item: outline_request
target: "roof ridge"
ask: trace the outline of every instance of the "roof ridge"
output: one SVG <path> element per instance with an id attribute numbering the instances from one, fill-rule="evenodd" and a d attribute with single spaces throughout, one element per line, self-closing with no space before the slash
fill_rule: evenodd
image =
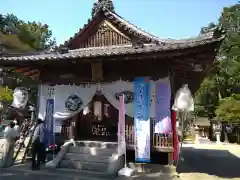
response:
<path id="1" fill-rule="evenodd" d="M 165 43 L 169 44 L 180 43 L 186 43 L 186 41 L 201 41 L 205 39 L 209 39 L 213 38 L 214 34 L 214 29 L 211 31 L 207 33 L 191 37 L 182 39 L 168 39 L 170 38 L 163 39 L 152 34 L 132 23 L 126 20 L 126 19 L 119 15 L 115 12 L 108 11 L 107 8 L 105 14 L 110 20 L 112 20 L 114 22 L 113 18 L 108 15 L 110 14 L 116 16 L 124 22 L 136 29 L 139 30 L 139 33 L 144 33 L 141 35 L 145 35 L 143 34 L 150 36 L 150 38 L 156 42 L 157 40 L 160 43 L 165 44 Z"/>
<path id="2" fill-rule="evenodd" d="M 152 34 L 132 23 L 124 18 L 114 11 L 109 10 L 106 6 L 102 5 L 96 14 L 90 18 L 88 19 L 88 23 L 83 25 L 83 28 L 80 28 L 78 32 L 73 35 L 75 36 L 73 36 L 62 45 L 62 44 L 59 46 L 66 46 L 70 44 L 79 34 L 84 31 L 84 29 L 88 27 L 90 23 L 94 21 L 99 14 L 101 13 L 110 21 L 120 28 L 127 31 L 134 36 L 138 37 L 141 42 L 142 40 L 142 43 L 154 43 L 158 45 L 162 45 L 169 44 L 169 45 L 177 43 L 178 44 L 186 43 L 188 41 L 196 41 L 196 42 L 209 39 L 214 38 L 215 31 L 213 29 L 211 32 L 188 38 L 182 39 L 163 39 L 156 36 Z"/>
<path id="3" fill-rule="evenodd" d="M 152 34 L 140 27 L 139 27 L 136 25 L 132 23 L 118 14 L 118 13 L 110 11 L 106 9 L 108 11 L 113 14 L 114 14 L 126 22 L 130 25 L 136 28 L 145 33 L 154 38 L 158 39 L 160 38 Z"/>
<path id="4" fill-rule="evenodd" d="M 133 48 L 134 46 L 130 44 L 127 44 L 123 45 L 118 45 L 106 46 L 96 47 L 80 48 L 67 51 L 70 53 L 73 53 L 81 51 L 85 51 L 98 50 L 102 50 L 102 49 L 106 50 L 106 48 L 110 49 L 125 48 Z M 157 45 L 155 44 L 142 44 L 144 45 L 143 48 L 146 47 L 154 47 Z"/>
<path id="5" fill-rule="evenodd" d="M 119 46 L 111 47 L 113 46 L 104 47 L 86 48 L 82 48 L 74 50 L 71 50 L 65 53 L 54 52 L 47 54 L 32 55 L 28 56 L 25 55 L 16 57 L 17 56 L 9 57 L 0 57 L 0 61 L 12 60 L 15 61 L 21 60 L 26 61 L 50 60 L 72 59 L 91 58 L 116 56 L 129 55 L 147 53 L 157 53 L 170 51 L 179 50 L 198 47 L 199 46 L 203 46 L 208 44 L 221 42 L 222 38 L 217 38 L 219 39 L 210 39 L 197 42 L 194 41 L 185 43 L 181 43 L 170 45 L 172 44 L 166 44 L 165 46 L 161 46 L 154 44 L 147 44 L 142 47 L 136 48 L 137 47 L 127 45 Z"/>

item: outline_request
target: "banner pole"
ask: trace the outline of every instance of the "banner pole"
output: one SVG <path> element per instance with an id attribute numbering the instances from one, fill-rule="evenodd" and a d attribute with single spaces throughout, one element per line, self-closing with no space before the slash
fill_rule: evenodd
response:
<path id="1" fill-rule="evenodd" d="M 52 126 L 52 130 L 53 134 L 52 132 L 53 138 L 53 160 L 55 157 L 55 127 L 56 129 L 55 125 L 56 127 L 55 120 L 55 116 L 54 118 L 55 110 L 55 88 L 54 90 L 53 96 L 54 104 L 53 108 L 52 121 L 53 119 Z"/>
<path id="2" fill-rule="evenodd" d="M 124 140 L 123 138 L 124 147 L 125 159 L 124 158 L 125 164 L 125 169 L 127 166 L 127 156 L 126 158 L 127 154 L 126 141 L 126 131 L 125 133 L 126 129 L 126 125 L 125 114 L 125 96 L 123 93 L 122 97 L 123 107 L 123 124 L 124 122 L 123 127 L 123 136 Z"/>

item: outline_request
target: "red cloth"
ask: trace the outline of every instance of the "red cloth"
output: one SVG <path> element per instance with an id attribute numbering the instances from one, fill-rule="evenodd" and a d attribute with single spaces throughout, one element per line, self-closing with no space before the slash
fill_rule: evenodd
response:
<path id="1" fill-rule="evenodd" d="M 173 148 L 174 150 L 173 155 L 173 159 L 175 162 L 178 158 L 178 140 L 179 142 L 178 137 L 176 126 L 176 112 L 174 111 L 172 111 L 172 116 L 173 130 L 173 135 L 174 133 L 173 139 L 174 137 L 173 142 Z"/>

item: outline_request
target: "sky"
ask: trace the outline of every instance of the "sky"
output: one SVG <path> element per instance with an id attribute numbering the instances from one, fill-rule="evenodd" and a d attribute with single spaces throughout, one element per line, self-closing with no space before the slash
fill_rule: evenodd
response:
<path id="1" fill-rule="evenodd" d="M 224 7 L 237 3 L 238 0 L 113 0 L 115 7 L 115 11 L 121 16 L 132 23 L 145 30 L 161 38 L 165 38 L 182 39 L 197 36 L 202 26 L 205 26 L 211 22 L 216 22 L 220 16 L 223 8 Z M 12 13 L 22 20 L 29 21 L 39 21 L 43 23 L 48 24 L 53 33 L 53 37 L 57 39 L 57 44 L 62 44 L 76 33 L 87 21 L 91 16 L 92 5 L 97 0 L 1 0 L 0 5 L 0 13 L 3 14 Z"/>

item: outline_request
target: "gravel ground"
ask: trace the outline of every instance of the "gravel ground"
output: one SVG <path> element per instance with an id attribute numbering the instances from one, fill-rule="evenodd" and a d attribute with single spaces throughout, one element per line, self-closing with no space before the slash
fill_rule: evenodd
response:
<path id="1" fill-rule="evenodd" d="M 183 159 L 179 165 L 178 171 L 180 174 L 181 179 L 187 180 L 191 179 L 202 180 L 230 179 L 240 180 L 240 145 L 234 145 L 228 144 L 224 145 L 210 144 L 200 144 L 198 145 L 194 145 L 186 147 L 183 147 L 183 154 L 182 152 Z"/>
<path id="2" fill-rule="evenodd" d="M 159 169 L 160 166 L 151 165 L 146 168 L 146 173 L 140 173 L 129 179 L 144 180 L 155 180 L 159 179 L 164 180 L 204 180 L 228 180 L 226 179 L 240 180 L 240 145 L 233 145 L 225 144 L 227 145 L 207 144 L 201 144 L 197 145 L 188 145 L 183 147 L 183 151 L 182 155 L 184 160 L 180 161 L 179 168 L 177 169 L 179 173 L 179 177 L 174 173 Z M 80 180 L 79 176 L 75 175 L 72 173 L 56 174 L 58 173 L 49 173 L 43 170 L 39 171 L 33 171 L 29 170 L 29 165 L 20 170 L 22 168 L 16 167 L 10 169 L 6 169 L 0 170 L 0 180 L 28 180 L 32 179 L 39 180 Z M 128 178 L 119 177 L 115 180 L 127 180 Z"/>
<path id="3" fill-rule="evenodd" d="M 44 180 L 42 179 L 47 180 L 70 180 L 72 179 L 60 176 L 51 176 L 44 174 L 39 174 L 37 175 L 33 173 L 16 172 L 1 172 L 0 176 L 0 180 L 34 180 L 32 179 L 37 180 Z M 73 178 L 72 180 L 78 180 L 74 178 Z"/>

